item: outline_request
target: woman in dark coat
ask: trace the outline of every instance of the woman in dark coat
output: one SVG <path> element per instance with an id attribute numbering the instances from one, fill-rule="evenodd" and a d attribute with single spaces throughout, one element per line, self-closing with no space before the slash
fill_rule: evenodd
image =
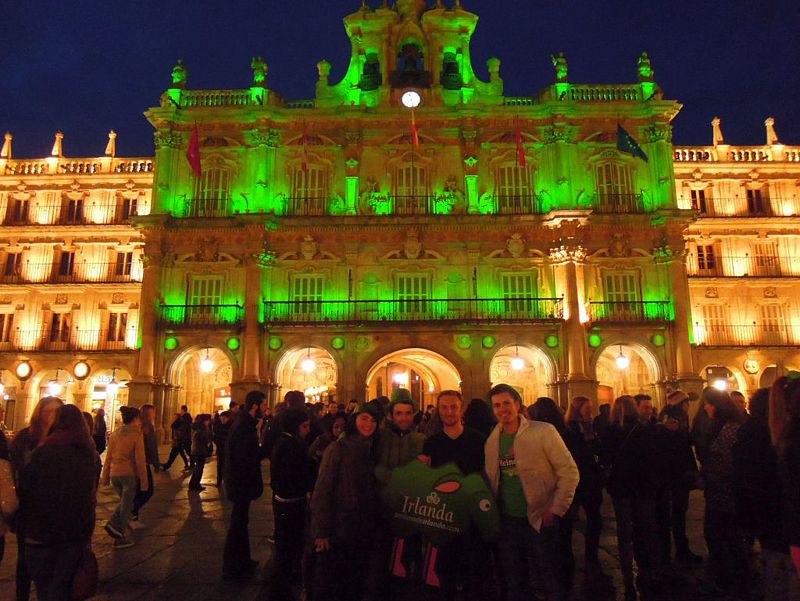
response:
<path id="1" fill-rule="evenodd" d="M 188 490 L 198 492 L 206 489 L 201 485 L 206 459 L 212 455 L 212 435 L 210 429 L 210 420 L 211 418 L 209 414 L 200 414 L 196 416 L 192 429 L 191 455 L 193 467 L 193 473 L 188 486 Z"/>
<path id="2" fill-rule="evenodd" d="M 372 405 L 363 403 L 351 416 L 346 426 L 345 435 L 330 445 L 325 451 L 311 502 L 311 533 L 318 556 L 314 579 L 314 599 L 329 601 L 345 601 L 362 599 L 380 504 L 378 497 L 374 472 L 374 451 L 376 440 L 378 410 Z"/>
<path id="3" fill-rule="evenodd" d="M 25 560 L 37 590 L 37 598 L 41 601 L 69 601 L 71 592 L 72 581 L 84 548 L 90 543 L 95 524 L 96 486 L 99 460 L 94 444 L 81 411 L 73 405 L 65 405 L 60 408 L 51 431 L 42 445 L 35 450 L 28 465 L 23 469 L 19 488 L 21 529 L 25 537 Z"/>

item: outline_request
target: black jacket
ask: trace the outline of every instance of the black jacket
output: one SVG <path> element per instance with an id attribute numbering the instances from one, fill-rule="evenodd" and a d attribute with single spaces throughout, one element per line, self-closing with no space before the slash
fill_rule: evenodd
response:
<path id="1" fill-rule="evenodd" d="M 582 426 L 581 422 L 575 421 L 569 421 L 566 428 L 571 434 L 570 443 L 568 447 L 579 470 L 580 480 L 576 493 L 576 499 L 597 502 L 602 502 L 602 489 L 605 483 L 605 474 L 601 461 L 603 454 L 599 435 L 594 430 L 593 423 Z"/>
<path id="2" fill-rule="evenodd" d="M 25 537 L 49 545 L 72 542 L 87 542 L 91 540 L 95 525 L 96 488 L 99 460 L 96 452 L 81 446 L 53 444 L 48 443 L 34 451 L 28 464 L 22 470 L 18 491 L 20 502 L 20 525 Z"/>
<path id="3" fill-rule="evenodd" d="M 779 473 L 782 489 L 782 512 L 784 533 L 786 541 L 792 546 L 800 546 L 800 494 L 800 418 L 794 418 L 792 422 L 788 425 L 786 434 L 787 442 L 779 456 Z"/>
<path id="4" fill-rule="evenodd" d="M 300 440 L 286 433 L 281 433 L 276 440 L 271 459 L 271 486 L 274 494 L 281 499 L 295 499 L 302 498 L 313 489 L 315 473 L 315 466 L 308 454 L 305 444 Z"/>
<path id="5" fill-rule="evenodd" d="M 224 424 L 218 419 L 214 421 L 212 428 L 213 436 L 213 440 L 217 447 L 217 454 L 224 454 L 226 447 L 227 441 L 231 426 L 231 422 Z"/>
<path id="6" fill-rule="evenodd" d="M 622 498 L 656 498 L 663 483 L 663 474 L 660 468 L 661 459 L 658 455 L 655 426 L 631 421 L 626 423 L 622 429 L 617 425 L 610 425 L 603 441 L 606 456 L 610 461 L 610 474 L 607 488 L 611 495 Z"/>
<path id="7" fill-rule="evenodd" d="M 246 412 L 242 411 L 232 424 L 228 439 L 226 449 L 226 463 L 224 473 L 225 487 L 229 499 L 234 501 L 241 500 L 255 500 L 263 494 L 263 481 L 261 469 L 261 461 L 265 456 L 259 444 L 256 419 Z"/>

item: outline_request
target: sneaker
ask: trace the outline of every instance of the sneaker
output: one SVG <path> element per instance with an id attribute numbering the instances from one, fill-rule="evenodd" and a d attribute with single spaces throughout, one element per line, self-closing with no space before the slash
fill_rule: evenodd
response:
<path id="1" fill-rule="evenodd" d="M 105 524 L 104 528 L 109 536 L 115 539 L 121 539 L 124 537 L 124 533 L 114 526 L 110 522 Z"/>
<path id="2" fill-rule="evenodd" d="M 131 518 L 129 521 L 129 526 L 132 530 L 136 530 L 141 529 L 146 527 L 145 523 L 141 522 L 138 518 Z"/>
<path id="3" fill-rule="evenodd" d="M 122 537 L 124 538 L 119 538 L 115 540 L 112 546 L 115 549 L 127 548 L 133 546 L 135 543 L 131 539 Z"/>

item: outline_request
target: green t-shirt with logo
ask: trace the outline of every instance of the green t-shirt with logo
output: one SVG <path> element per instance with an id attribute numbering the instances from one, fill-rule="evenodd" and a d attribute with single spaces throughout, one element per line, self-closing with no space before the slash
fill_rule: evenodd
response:
<path id="1" fill-rule="evenodd" d="M 500 483 L 500 510 L 502 515 L 510 517 L 518 517 L 523 518 L 527 516 L 527 503 L 517 470 L 513 444 L 517 433 L 507 434 L 501 432 L 500 436 L 499 451 Z"/>

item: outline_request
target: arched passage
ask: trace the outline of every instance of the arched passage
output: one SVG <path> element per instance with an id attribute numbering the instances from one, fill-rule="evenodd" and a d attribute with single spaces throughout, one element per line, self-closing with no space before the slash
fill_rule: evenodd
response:
<path id="1" fill-rule="evenodd" d="M 299 390 L 304 392 L 308 401 L 312 402 L 330 400 L 342 401 L 337 397 L 338 369 L 334 357 L 324 348 L 313 346 L 290 349 L 279 358 L 275 370 L 275 380 L 283 393 L 289 390 Z"/>
<path id="2" fill-rule="evenodd" d="M 216 411 L 229 408 L 233 370 L 232 364 L 226 352 L 216 347 L 195 347 L 186 350 L 175 359 L 169 372 L 170 376 L 169 383 L 175 387 L 172 398 L 173 410 L 182 405 L 187 405 L 189 412 L 193 415 L 204 413 L 212 414 Z"/>
<path id="3" fill-rule="evenodd" d="M 647 394 L 653 396 L 656 401 L 660 401 L 658 392 L 657 383 L 663 379 L 661 366 L 658 360 L 648 348 L 640 344 L 632 343 L 610 344 L 600 351 L 595 364 L 595 376 L 598 383 L 598 404 L 611 403 L 616 398 L 623 395 Z"/>
<path id="4" fill-rule="evenodd" d="M 525 405 L 529 405 L 535 402 L 538 397 L 551 395 L 550 386 L 556 380 L 553 362 L 547 354 L 541 349 L 533 346 L 519 345 L 510 345 L 501 348 L 496 352 L 490 364 L 490 378 L 492 386 L 501 383 L 509 384 L 521 394 Z"/>
<path id="5" fill-rule="evenodd" d="M 367 373 L 366 384 L 368 398 L 375 398 L 379 396 L 391 396 L 392 391 L 402 387 L 410 390 L 415 401 L 419 407 L 432 403 L 441 390 L 460 390 L 461 377 L 455 366 L 445 357 L 431 350 L 420 348 L 407 348 L 385 355 L 375 362 Z"/>

